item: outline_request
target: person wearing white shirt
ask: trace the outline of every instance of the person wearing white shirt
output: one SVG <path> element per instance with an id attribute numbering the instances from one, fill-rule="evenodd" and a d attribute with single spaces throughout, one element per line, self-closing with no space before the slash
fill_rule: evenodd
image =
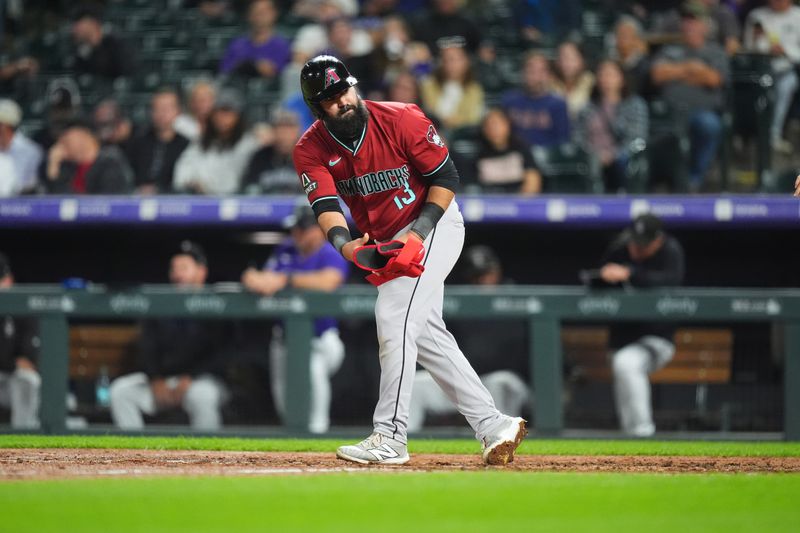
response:
<path id="1" fill-rule="evenodd" d="M 0 99 L 0 153 L 11 162 L 11 169 L 0 169 L 0 173 L 3 177 L 0 187 L 0 196 L 10 196 L 32 191 L 37 186 L 37 173 L 43 157 L 43 150 L 34 142 L 17 130 L 22 118 L 22 111 L 17 103 L 8 99 Z"/>
<path id="2" fill-rule="evenodd" d="M 251 157 L 259 149 L 260 144 L 256 137 L 246 131 L 242 114 L 244 103 L 238 93 L 231 89 L 225 89 L 220 92 L 202 135 L 198 140 L 189 145 L 177 161 L 174 174 L 174 187 L 176 191 L 199 194 L 216 195 L 224 195 L 233 194 L 240 190 L 242 177 Z"/>
<path id="3" fill-rule="evenodd" d="M 773 55 L 772 66 L 775 77 L 776 99 L 771 131 L 771 140 L 773 148 L 782 152 L 791 153 L 792 145 L 782 137 L 784 123 L 799 83 L 796 69 L 800 62 L 800 7 L 794 6 L 792 0 L 768 0 L 767 6 L 756 8 L 748 15 L 745 26 L 744 41 L 747 50 Z"/>

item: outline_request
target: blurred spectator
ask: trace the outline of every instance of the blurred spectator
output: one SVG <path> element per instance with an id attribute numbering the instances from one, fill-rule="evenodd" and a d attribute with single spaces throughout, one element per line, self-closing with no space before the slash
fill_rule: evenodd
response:
<path id="1" fill-rule="evenodd" d="M 329 48 L 331 44 L 328 39 L 326 24 L 336 19 L 348 16 L 336 0 L 309 0 L 305 3 L 313 6 L 313 10 L 309 14 L 310 22 L 299 29 L 292 43 L 293 62 L 296 66 L 297 74 L 299 74 L 299 70 L 305 62 L 320 51 Z M 351 35 L 351 41 L 348 47 L 351 54 L 355 56 L 365 55 L 371 51 L 373 47 L 372 40 L 368 32 L 361 29 L 354 29 Z M 293 75 L 291 80 L 295 85 L 297 78 Z"/>
<path id="2" fill-rule="evenodd" d="M 410 31 L 405 20 L 398 16 L 388 16 L 383 21 L 383 30 L 382 39 L 372 54 L 379 56 L 378 63 L 378 69 L 383 81 L 391 80 L 401 72 L 408 71 L 419 77 L 429 74 L 432 68 L 432 57 L 430 49 L 424 43 L 412 41 Z"/>
<path id="3" fill-rule="evenodd" d="M 783 137 L 784 124 L 798 87 L 798 79 L 797 70 L 800 65 L 800 7 L 793 5 L 791 0 L 768 0 L 767 5 L 753 10 L 747 17 L 745 31 L 745 45 L 748 50 L 773 55 L 772 65 L 775 79 L 776 98 L 771 130 L 771 141 L 774 149 L 787 154 L 793 152 L 793 145 Z"/>
<path id="4" fill-rule="evenodd" d="M 189 143 L 187 138 L 176 132 L 174 125 L 180 111 L 179 94 L 173 89 L 160 89 L 154 93 L 151 102 L 151 123 L 147 130 L 131 140 L 127 156 L 134 170 L 136 190 L 139 194 L 155 194 L 173 192 L 173 175 L 176 162 Z"/>
<path id="5" fill-rule="evenodd" d="M 283 102 L 283 107 L 287 107 L 289 99 L 297 100 L 299 93 L 298 82 L 300 72 L 305 62 L 322 50 L 328 49 L 331 45 L 329 41 L 326 24 L 329 22 L 347 15 L 340 2 L 333 0 L 307 0 L 301 3 L 309 8 L 307 15 L 310 21 L 299 29 L 292 42 L 292 62 L 283 72 L 281 76 L 281 93 Z M 353 56 L 362 56 L 370 53 L 373 48 L 373 40 L 370 33 L 360 28 L 353 28 L 351 39 L 348 49 Z M 299 107 L 290 106 L 292 110 L 300 113 Z"/>
<path id="6" fill-rule="evenodd" d="M 188 99 L 188 113 L 183 113 L 176 118 L 174 125 L 176 131 L 191 141 L 195 141 L 199 140 L 203 133 L 205 125 L 214 107 L 214 103 L 216 99 L 216 89 L 212 82 L 207 80 L 199 80 L 193 84 L 189 90 Z"/>
<path id="7" fill-rule="evenodd" d="M 486 93 L 491 94 L 496 94 L 513 86 L 513 81 L 507 73 L 506 69 L 501 68 L 501 62 L 497 61 L 497 49 L 492 41 L 486 40 L 481 43 L 476 59 L 476 67 L 477 77 L 480 84 Z"/>
<path id="8" fill-rule="evenodd" d="M 706 175 L 713 162 L 722 133 L 722 123 L 720 113 L 724 105 L 724 88 L 729 78 L 729 66 L 726 54 L 720 46 L 706 41 L 707 27 L 706 12 L 695 4 L 682 10 L 682 43 L 663 47 L 655 57 L 651 71 L 652 82 L 659 88 L 661 96 L 670 106 L 679 122 L 687 125 L 691 146 L 689 184 L 692 191 L 699 191 L 703 186 Z"/>
<path id="9" fill-rule="evenodd" d="M 124 155 L 117 146 L 102 146 L 91 126 L 85 122 L 76 120 L 65 127 L 58 139 L 48 152 L 45 187 L 50 194 L 123 194 L 129 192 L 133 183 L 133 173 Z"/>
<path id="10" fill-rule="evenodd" d="M 613 352 L 611 359 L 614 381 L 615 402 L 622 431 L 632 436 L 643 437 L 652 435 L 655 431 L 652 413 L 648 375 L 671 362 L 675 348 L 672 341 L 675 326 L 669 322 L 651 323 L 615 323 L 610 330 L 609 347 Z M 617 286 L 624 284 L 639 288 L 658 288 L 679 286 L 683 283 L 685 268 L 683 248 L 676 239 L 663 231 L 660 219 L 654 215 L 647 213 L 635 218 L 631 226 L 613 241 L 602 258 L 597 283 L 604 286 Z"/>
<path id="11" fill-rule="evenodd" d="M 193 8 L 197 9 L 200 14 L 211 21 L 221 20 L 232 14 L 231 2 L 227 0 L 184 0 L 181 7 L 191 9 Z"/>
<path id="12" fill-rule="evenodd" d="M 683 9 L 691 9 L 693 4 L 707 13 L 709 26 L 707 40 L 718 44 L 723 47 L 728 55 L 734 55 L 741 47 L 740 35 L 741 31 L 740 25 L 735 13 L 726 5 L 717 0 L 685 0 Z M 680 33 L 681 23 L 681 9 L 676 7 L 670 10 L 658 19 L 658 23 L 651 29 L 656 33 L 676 34 Z"/>
<path id="13" fill-rule="evenodd" d="M 505 111 L 499 108 L 491 108 L 485 116 L 481 124 L 480 143 L 476 162 L 477 172 L 477 180 L 483 191 L 489 193 L 506 193 L 526 195 L 538 194 L 542 187 L 542 179 L 533 159 L 530 147 L 512 134 L 510 120 Z"/>
<path id="14" fill-rule="evenodd" d="M 421 84 L 421 96 L 424 107 L 438 118 L 444 128 L 451 129 L 478 124 L 484 111 L 484 95 L 482 87 L 475 79 L 469 57 L 462 45 L 452 44 L 440 50 L 438 61 L 439 65 L 433 75 L 424 79 Z"/>
<path id="15" fill-rule="evenodd" d="M 622 4 L 626 9 L 639 20 L 643 22 L 647 22 L 651 25 L 655 26 L 659 26 L 663 18 L 668 15 L 671 11 L 680 7 L 684 0 L 652 0 L 632 1 L 622 0 L 611 3 Z"/>
<path id="16" fill-rule="evenodd" d="M 552 92 L 552 74 L 548 59 L 539 52 L 530 52 L 523 60 L 523 88 L 505 93 L 502 98 L 502 105 L 511 119 L 516 134 L 531 146 L 551 146 L 567 142 L 570 138 L 570 125 L 566 102 L 559 96 Z"/>
<path id="17" fill-rule="evenodd" d="M 339 288 L 347 278 L 348 268 L 346 260 L 329 245 L 312 209 L 307 205 L 300 205 L 284 224 L 291 230 L 291 238 L 279 245 L 261 271 L 251 268 L 242 273 L 241 282 L 248 290 L 269 297 L 286 288 L 330 292 Z M 311 378 L 311 393 L 308 431 L 314 433 L 323 433 L 328 431 L 330 423 L 329 416 L 331 397 L 330 377 L 341 367 L 345 352 L 334 318 L 317 318 L 314 323 L 314 337 L 311 341 L 310 372 Z M 286 367 L 287 352 L 282 327 L 276 327 L 270 347 L 270 370 L 273 398 L 279 414 L 283 417 L 285 413 Z"/>
<path id="18" fill-rule="evenodd" d="M 365 17 L 376 17 L 383 18 L 391 16 L 396 13 L 399 7 L 410 2 L 395 0 L 361 0 L 361 15 Z M 421 5 L 423 0 L 418 0 Z"/>
<path id="19" fill-rule="evenodd" d="M 12 196 L 16 183 L 14 164 L 10 156 L 0 152 L 0 198 Z"/>
<path id="20" fill-rule="evenodd" d="M 175 167 L 174 188 L 178 191 L 215 195 L 232 194 L 240 190 L 244 171 L 253 154 L 259 147 L 258 142 L 247 130 L 242 112 L 244 103 L 240 94 L 232 89 L 224 89 L 219 94 L 200 140 L 191 143 L 178 159 Z"/>
<path id="21" fill-rule="evenodd" d="M 6 92 L 11 93 L 15 80 L 22 79 L 29 79 L 35 77 L 39 70 L 39 63 L 35 58 L 28 56 L 24 56 L 16 59 L 4 61 L 0 59 L 0 93 Z"/>
<path id="22" fill-rule="evenodd" d="M 631 93 L 641 95 L 645 97 L 650 93 L 650 69 L 647 45 L 643 37 L 642 27 L 636 19 L 630 16 L 624 15 L 617 22 L 614 29 L 614 47 L 610 54 L 612 58 L 619 62 L 626 78 L 625 82 Z"/>
<path id="23" fill-rule="evenodd" d="M 76 82 L 71 77 L 61 77 L 53 80 L 47 85 L 46 96 L 47 107 L 45 115 L 45 127 L 34 133 L 32 137 L 34 141 L 47 151 L 57 140 L 65 126 L 77 118 L 81 110 L 81 101 L 80 92 Z M 43 179 L 46 165 L 42 165 L 41 175 Z"/>
<path id="24" fill-rule="evenodd" d="M 326 3 L 319 0 L 297 0 L 293 2 L 293 14 L 299 18 L 310 19 L 314 19 L 317 12 L 323 4 L 330 4 L 340 13 L 345 16 L 352 17 L 358 15 L 359 9 L 359 2 L 356 0 L 330 0 Z"/>
<path id="25" fill-rule="evenodd" d="M 416 104 L 422 106 L 420 95 L 420 88 L 416 77 L 411 72 L 405 71 L 401 71 L 396 74 L 391 81 L 388 88 L 386 100 L 396 102 Z"/>
<path id="26" fill-rule="evenodd" d="M 133 128 L 131 121 L 125 116 L 123 111 L 118 102 L 112 98 L 107 98 L 98 103 L 94 109 L 92 118 L 95 131 L 103 146 L 116 146 L 125 152 L 131 137 Z"/>
<path id="27" fill-rule="evenodd" d="M 415 40 L 423 41 L 431 51 L 442 50 L 451 45 L 454 39 L 463 41 L 469 54 L 476 54 L 482 38 L 480 28 L 473 22 L 462 14 L 462 0 L 431 0 L 430 9 L 421 13 L 414 22 L 412 26 Z"/>
<path id="28" fill-rule="evenodd" d="M 82 74 L 90 74 L 110 79 L 114 79 L 121 76 L 132 76 L 136 73 L 135 68 L 135 53 L 120 37 L 110 33 L 105 33 L 100 10 L 92 6 L 85 6 L 77 9 L 73 15 L 72 32 L 73 40 L 76 46 L 76 53 L 75 72 Z"/>
<path id="29" fill-rule="evenodd" d="M 36 367 L 40 343 L 37 319 L 27 317 L 0 316 L 0 405 L 11 409 L 11 427 L 17 429 L 34 429 L 39 427 L 39 412 L 41 379 Z M 7 257 L 0 252 L 0 292 L 14 286 L 14 277 Z"/>
<path id="30" fill-rule="evenodd" d="M 457 414 L 457 409 L 445 394 L 427 370 L 417 370 L 414 377 L 413 391 L 407 424 L 407 432 L 416 434 L 422 430 L 429 415 L 441 416 Z M 510 416 L 521 416 L 525 407 L 530 404 L 530 391 L 526 384 L 516 373 L 506 370 L 499 370 L 479 375 L 481 381 L 490 393 L 498 410 Z"/>
<path id="31" fill-rule="evenodd" d="M 613 60 L 604 60 L 597 66 L 597 85 L 593 93 L 590 103 L 581 115 L 576 128 L 576 137 L 580 145 L 588 152 L 598 157 L 602 166 L 606 190 L 613 192 L 626 189 L 628 184 L 631 149 L 636 141 L 645 141 L 648 135 L 649 119 L 647 104 L 642 98 L 634 94 L 628 89 L 621 65 Z"/>
<path id="32" fill-rule="evenodd" d="M 243 191 L 249 194 L 300 194 L 300 189 L 292 157 L 294 147 L 301 134 L 299 120 L 296 114 L 286 110 L 278 110 L 274 115 L 271 122 L 273 139 L 269 145 L 265 146 L 255 153 L 249 163 L 243 177 Z"/>
<path id="33" fill-rule="evenodd" d="M 229 395 L 227 387 L 221 377 L 223 367 L 222 352 L 230 335 L 224 321 L 167 318 L 146 320 L 142 325 L 137 360 L 138 371 L 115 379 L 110 386 L 111 413 L 114 423 L 123 430 L 139 430 L 144 428 L 143 414 L 154 415 L 159 411 L 181 407 L 189 415 L 191 427 L 198 430 L 215 431 L 222 426 L 221 408 Z M 195 243 L 184 241 L 171 259 L 169 273 L 170 282 L 177 288 L 187 291 L 203 290 L 208 274 L 207 259 L 202 249 Z"/>
<path id="34" fill-rule="evenodd" d="M 515 6 L 516 11 L 515 17 L 521 28 L 522 39 L 537 44 L 546 44 L 559 41 L 566 37 L 580 26 L 582 8 L 580 0 L 519 0 Z"/>
<path id="35" fill-rule="evenodd" d="M 319 51 L 320 54 L 332 55 L 347 63 L 349 72 L 358 79 L 361 90 L 366 93 L 379 84 L 382 76 L 378 65 L 374 65 L 375 57 L 371 55 L 375 48 L 368 54 L 360 54 L 353 51 L 353 25 L 351 20 L 346 17 L 337 17 L 325 23 L 328 46 L 323 50 Z"/>
<path id="36" fill-rule="evenodd" d="M 559 45 L 557 54 L 556 67 L 556 80 L 553 86 L 554 91 L 566 100 L 570 118 L 574 120 L 588 103 L 595 83 L 595 77 L 586 67 L 583 55 L 577 44 L 571 41 L 567 41 Z"/>
<path id="37" fill-rule="evenodd" d="M 3 176 L 3 182 L 14 184 L 9 191 L 0 191 L 0 196 L 17 195 L 34 191 L 38 182 L 38 171 L 43 159 L 43 149 L 17 129 L 22 119 L 22 110 L 16 102 L 8 99 L 0 99 L 0 153 L 8 156 L 12 163 L 13 167 L 8 174 Z"/>
<path id="38" fill-rule="evenodd" d="M 250 27 L 250 34 L 233 40 L 228 47 L 221 61 L 220 71 L 225 74 L 237 74 L 247 76 L 270 78 L 275 78 L 290 61 L 290 42 L 275 32 L 275 24 L 279 15 L 278 10 L 273 0 L 254 0 L 249 3 L 248 20 Z"/>

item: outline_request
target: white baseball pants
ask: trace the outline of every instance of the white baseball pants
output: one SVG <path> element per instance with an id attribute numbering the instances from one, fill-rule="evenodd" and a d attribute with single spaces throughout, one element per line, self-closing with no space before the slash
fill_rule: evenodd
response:
<path id="1" fill-rule="evenodd" d="M 615 401 L 621 428 L 628 435 L 642 437 L 650 436 L 656 433 L 652 415 L 651 390 L 648 374 L 654 372 L 667 365 L 673 357 L 675 348 L 673 343 L 661 337 L 655 336 L 644 336 L 638 340 L 621 348 L 612 355 Z"/>
<path id="2" fill-rule="evenodd" d="M 308 429 L 312 433 L 324 433 L 328 431 L 330 424 L 331 387 L 330 379 L 339 369 L 343 361 L 345 353 L 344 346 L 339 336 L 338 330 L 330 329 L 311 340 L 310 370 L 311 390 L 309 421 Z M 283 417 L 285 413 L 285 391 L 287 350 L 282 337 L 282 329 L 275 327 L 270 348 L 270 375 L 273 400 L 279 415 Z"/>
<path id="3" fill-rule="evenodd" d="M 39 427 L 39 419 L 38 414 L 40 403 L 41 378 L 37 371 L 17 368 L 13 373 L 0 373 L 0 405 L 11 408 L 11 427 L 21 429 L 34 429 Z"/>
<path id="4" fill-rule="evenodd" d="M 425 270 L 419 278 L 400 277 L 379 286 L 375 311 L 381 370 L 379 398 L 373 417 L 374 431 L 402 442 L 407 442 L 407 424 L 417 361 L 430 372 L 437 384 L 465 417 L 479 439 L 490 434 L 508 419 L 497 410 L 491 396 L 447 329 L 442 317 L 444 282 L 455 264 L 462 250 L 465 230 L 462 215 L 453 201 L 425 242 L 426 253 L 424 261 Z M 407 227 L 397 234 L 405 233 Z"/>
<path id="5" fill-rule="evenodd" d="M 159 410 L 150 386 L 149 379 L 145 373 L 138 372 L 119 377 L 112 382 L 110 388 L 110 407 L 113 421 L 119 428 L 129 430 L 139 430 L 144 428 L 143 414 L 153 415 Z M 181 407 L 188 413 L 192 429 L 207 431 L 216 431 L 222 427 L 221 409 L 229 394 L 226 386 L 217 376 L 201 375 L 193 379 L 183 398 Z"/>

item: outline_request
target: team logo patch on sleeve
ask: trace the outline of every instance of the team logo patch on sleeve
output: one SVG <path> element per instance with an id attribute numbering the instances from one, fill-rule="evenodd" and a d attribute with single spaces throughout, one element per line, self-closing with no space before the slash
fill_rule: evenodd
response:
<path id="1" fill-rule="evenodd" d="M 310 179 L 308 175 L 305 172 L 301 174 L 301 178 L 302 186 L 306 194 L 310 194 L 313 191 L 317 189 L 318 183 Z"/>
<path id="2" fill-rule="evenodd" d="M 428 142 L 435 145 L 440 147 L 444 147 L 444 143 L 438 133 L 435 129 L 433 125 L 430 125 L 427 132 L 426 138 Z"/>

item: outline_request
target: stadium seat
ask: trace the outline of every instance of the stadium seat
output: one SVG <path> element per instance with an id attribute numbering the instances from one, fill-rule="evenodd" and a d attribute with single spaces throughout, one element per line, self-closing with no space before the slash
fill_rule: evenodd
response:
<path id="1" fill-rule="evenodd" d="M 447 137 L 447 142 L 452 158 L 458 169 L 462 184 L 466 192 L 479 192 L 479 187 L 476 180 L 475 164 L 479 148 L 479 128 L 476 126 L 468 126 L 454 129 Z"/>
<path id="2" fill-rule="evenodd" d="M 760 54 L 741 54 L 731 57 L 732 99 L 731 109 L 736 110 L 732 118 L 732 131 L 747 141 L 754 141 L 756 148 L 756 174 L 762 187 L 769 187 L 768 183 L 772 164 L 772 152 L 770 144 L 769 133 L 775 100 L 774 80 L 772 74 L 771 57 Z"/>
<path id="3" fill-rule="evenodd" d="M 675 113 L 665 101 L 657 99 L 650 102 L 649 109 L 650 121 L 648 151 L 648 160 L 651 182 L 667 182 L 675 192 L 684 192 L 688 190 L 688 157 L 690 148 L 688 139 L 684 136 L 678 123 L 675 118 Z"/>
<path id="4" fill-rule="evenodd" d="M 653 384 L 664 385 L 695 385 L 695 407 L 693 414 L 707 415 L 708 385 L 720 385 L 730 382 L 732 371 L 733 345 L 733 334 L 730 329 L 716 328 L 682 327 L 674 333 L 675 355 L 668 365 L 650 375 L 650 380 Z M 561 336 L 564 358 L 571 370 L 570 381 L 578 383 L 589 381 L 610 382 L 612 378 L 608 347 L 609 331 L 607 327 L 589 326 L 568 326 L 561 329 Z"/>
<path id="5" fill-rule="evenodd" d="M 557 146 L 549 147 L 534 146 L 531 152 L 543 178 L 543 191 L 549 193 L 584 193 L 599 194 L 603 192 L 604 188 L 599 169 L 599 165 L 595 158 L 583 149 L 572 143 L 567 143 Z"/>
<path id="6" fill-rule="evenodd" d="M 628 177 L 626 187 L 626 193 L 639 194 L 648 192 L 649 181 L 650 177 L 650 169 L 647 148 L 647 142 L 643 139 L 636 139 L 629 145 L 629 158 L 627 166 L 627 173 Z"/>

